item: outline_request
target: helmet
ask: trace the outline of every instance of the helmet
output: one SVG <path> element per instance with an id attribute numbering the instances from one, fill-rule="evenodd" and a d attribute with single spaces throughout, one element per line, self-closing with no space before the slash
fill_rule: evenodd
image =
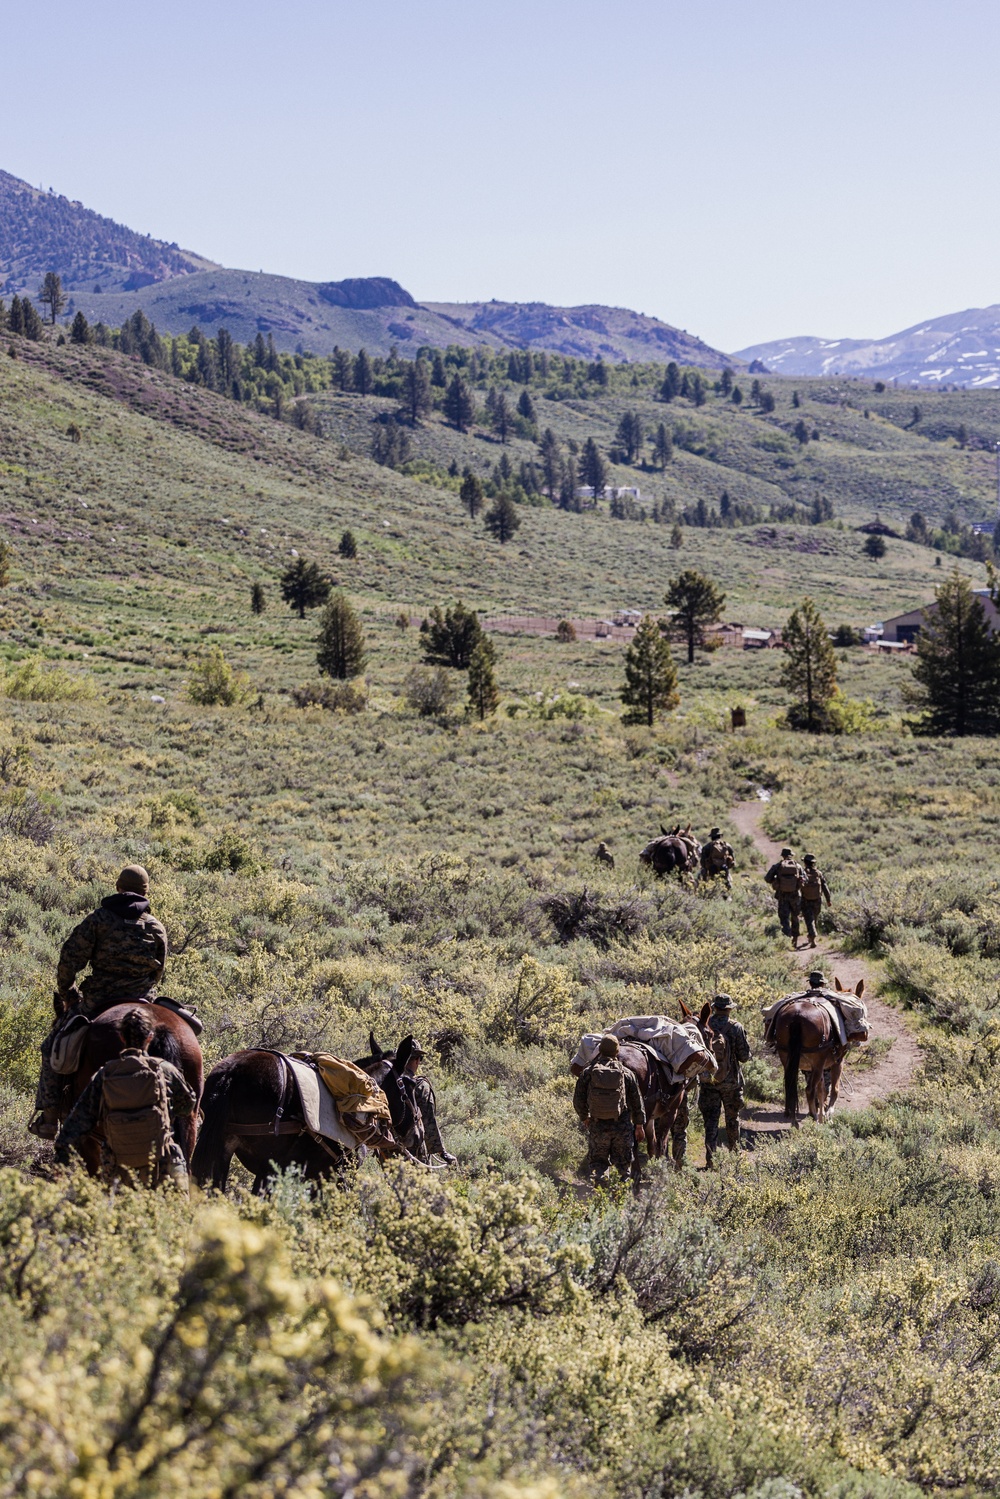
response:
<path id="1" fill-rule="evenodd" d="M 617 1057 L 619 1050 L 619 1042 L 617 1037 L 611 1034 L 604 1034 L 601 1038 L 598 1047 L 598 1051 L 600 1055 L 608 1057 Z"/>
<path id="2" fill-rule="evenodd" d="M 141 865 L 127 865 L 123 868 L 117 880 L 116 887 L 120 893 L 131 893 L 143 896 L 148 896 L 149 890 L 149 877 L 147 871 Z"/>

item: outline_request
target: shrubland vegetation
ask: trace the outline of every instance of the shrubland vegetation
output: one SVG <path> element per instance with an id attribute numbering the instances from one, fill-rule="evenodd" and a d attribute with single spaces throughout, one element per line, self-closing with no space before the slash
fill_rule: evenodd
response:
<path id="1" fill-rule="evenodd" d="M 472 612 L 537 605 L 560 615 L 600 612 L 622 593 L 658 609 L 680 567 L 666 528 L 518 501 L 524 526 L 503 552 L 469 520 L 455 482 L 442 489 L 393 471 L 104 348 L 16 339 L 0 364 L 0 492 L 11 559 L 1 599 L 5 685 L 0 710 L 0 1102 L 1 1492 L 47 1495 L 246 1494 L 580 1495 L 876 1499 L 997 1491 L 1000 1281 L 995 1204 L 1000 1185 L 999 897 L 986 849 L 1000 814 L 1000 778 L 991 741 L 910 734 L 912 664 L 837 645 L 834 678 L 845 700 L 871 704 L 859 733 L 788 733 L 784 655 L 655 645 L 668 653 L 678 702 L 651 725 L 622 723 L 625 648 L 611 641 L 491 635 Z M 429 1048 L 445 1137 L 462 1166 L 446 1178 L 362 1168 L 350 1189 L 313 1199 L 290 1177 L 267 1202 L 106 1193 L 76 1176 L 50 1179 L 46 1149 L 23 1134 L 60 941 L 127 860 L 145 863 L 172 943 L 169 992 L 203 1014 L 208 1061 L 250 1044 L 357 1054 L 413 1029 Z M 572 1114 L 567 1058 L 580 1033 L 625 1013 L 674 1012 L 726 985 L 751 1035 L 750 1099 L 775 1100 L 776 1076 L 761 1052 L 760 1006 L 794 981 L 771 899 L 727 809 L 768 790 L 767 831 L 814 852 L 833 886 L 839 933 L 909 1014 L 925 1052 L 915 1090 L 741 1155 L 714 1174 L 653 1172 L 640 1199 L 577 1193 L 583 1142 Z M 726 608 L 781 625 L 808 591 L 830 627 L 868 619 L 873 587 L 899 607 L 931 597 L 929 551 L 900 540 L 859 584 L 858 536 L 825 523 L 787 532 L 831 538 L 831 551 L 767 554 L 768 575 L 747 572 L 735 529 L 685 527 L 683 562 L 726 592 Z M 676 820 L 723 827 L 739 853 L 734 897 L 653 879 L 636 861 L 645 840 Z M 309 608 L 277 603 L 295 552 L 336 589 Z M 333 651 L 356 646 L 359 677 L 317 673 L 320 629 Z M 690 412 L 750 422 L 749 406 L 704 388 Z M 732 705 L 747 708 L 748 729 L 727 732 Z M 616 855 L 613 873 L 592 857 L 601 838 Z M 976 457 L 940 444 L 949 465 Z M 484 705 L 486 667 L 500 705 Z"/>

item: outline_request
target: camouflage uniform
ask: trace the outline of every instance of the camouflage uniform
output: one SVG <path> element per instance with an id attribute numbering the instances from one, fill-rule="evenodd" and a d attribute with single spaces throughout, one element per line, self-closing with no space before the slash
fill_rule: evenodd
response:
<path id="1" fill-rule="evenodd" d="M 735 861 L 734 851 L 731 845 L 719 836 L 706 843 L 701 854 L 701 873 L 703 881 L 722 877 L 728 890 L 732 890 L 731 869 Z"/>
<path id="2" fill-rule="evenodd" d="M 624 1179 L 633 1175 L 636 1169 L 635 1128 L 645 1124 L 645 1109 L 636 1078 L 629 1068 L 614 1059 L 623 1074 L 625 1091 L 625 1109 L 617 1120 L 597 1120 L 589 1117 L 589 1079 L 594 1062 L 578 1077 L 573 1100 L 574 1110 L 582 1121 L 588 1121 L 589 1146 L 586 1170 L 599 1183 L 612 1165 Z M 604 1055 L 594 1060 L 606 1065 L 612 1060 Z"/>
<path id="3" fill-rule="evenodd" d="M 741 1064 L 749 1060 L 751 1053 L 745 1030 L 739 1023 L 730 1019 L 725 1011 L 716 1010 L 708 1023 L 712 1031 L 727 1037 L 729 1062 L 726 1076 L 713 1083 L 702 1080 L 700 1085 L 699 1108 L 704 1121 L 707 1165 L 711 1166 L 713 1156 L 718 1146 L 718 1132 L 720 1117 L 724 1111 L 728 1149 L 735 1152 L 739 1146 L 739 1115 L 744 1103 L 744 1081 Z"/>
<path id="4" fill-rule="evenodd" d="M 428 1079 L 419 1075 L 413 1075 L 412 1084 L 414 1100 L 420 1111 L 424 1127 L 425 1156 L 429 1159 L 431 1155 L 437 1154 L 450 1164 L 456 1160 L 444 1147 L 436 1115 L 436 1099 L 433 1088 Z"/>
<path id="5" fill-rule="evenodd" d="M 807 935 L 811 946 L 816 946 L 817 927 L 822 907 L 822 901 L 825 897 L 827 905 L 831 905 L 831 894 L 827 883 L 821 871 L 813 865 L 804 867 L 804 881 L 801 899 L 802 913 L 805 923 Z M 806 894 L 806 891 L 818 891 L 818 894 Z"/>
<path id="6" fill-rule="evenodd" d="M 167 936 L 163 925 L 150 914 L 149 899 L 129 891 L 110 895 L 70 933 L 62 947 L 57 972 L 56 994 L 63 1006 L 88 1016 L 120 1002 L 155 998 L 156 986 L 163 977 L 167 953 Z M 58 1108 L 61 1099 L 62 1081 L 50 1068 L 51 1047 L 64 1018 L 60 1016 L 41 1045 L 42 1061 L 35 1109 L 44 1110 Z M 91 971 L 79 986 L 79 1000 L 74 1004 L 74 978 L 89 963 Z"/>
<path id="7" fill-rule="evenodd" d="M 671 1127 L 671 1156 L 677 1169 L 680 1170 L 686 1155 L 687 1145 L 687 1132 L 690 1121 L 689 1088 L 685 1087 Z"/>
<path id="8" fill-rule="evenodd" d="M 70 1161 L 70 1148 L 99 1127 L 103 1106 L 104 1067 L 94 1075 L 66 1118 L 56 1139 L 54 1151 L 56 1161 L 65 1165 Z M 190 1117 L 197 1105 L 196 1097 L 179 1070 L 170 1061 L 147 1055 L 147 1059 L 162 1075 L 166 1084 L 171 1134 L 176 1135 L 177 1121 Z M 139 1172 L 143 1185 L 156 1185 L 166 1177 L 186 1185 L 187 1168 L 183 1152 L 175 1138 L 171 1138 L 162 1160 L 157 1163 L 151 1182 L 148 1171 Z M 103 1146 L 104 1166 L 112 1172 L 115 1167 L 114 1158 L 105 1142 Z M 126 1048 L 120 1055 L 127 1057 L 140 1054 L 137 1048 Z"/>
<path id="9" fill-rule="evenodd" d="M 789 857 L 776 862 L 767 872 L 764 878 L 777 895 L 779 919 L 783 933 L 797 942 L 800 935 L 801 885 L 804 878 L 804 870 L 793 858 Z M 790 884 L 795 879 L 795 891 L 782 889 L 782 885 Z"/>

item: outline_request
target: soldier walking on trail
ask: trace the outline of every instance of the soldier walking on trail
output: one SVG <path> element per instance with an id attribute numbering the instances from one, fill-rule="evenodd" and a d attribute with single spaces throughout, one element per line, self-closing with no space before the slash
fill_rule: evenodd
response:
<path id="1" fill-rule="evenodd" d="M 701 1080 L 698 1105 L 705 1125 L 706 1165 L 711 1169 L 718 1144 L 718 1132 L 721 1115 L 724 1111 L 727 1147 L 732 1153 L 739 1149 L 739 1117 L 744 1101 L 742 1064 L 750 1059 L 751 1053 L 745 1030 L 739 1023 L 729 1017 L 734 1004 L 728 994 L 720 993 L 713 997 L 713 1013 L 707 1024 L 709 1045 L 717 1062 L 717 1070 L 711 1081 Z"/>
<path id="2" fill-rule="evenodd" d="M 773 864 L 764 877 L 777 896 L 779 920 L 784 934 L 792 939 L 792 947 L 797 949 L 800 932 L 801 890 L 805 872 L 794 858 L 791 848 L 786 847 L 781 850 L 781 860 Z"/>
<path id="3" fill-rule="evenodd" d="M 115 894 L 105 897 L 98 908 L 77 925 L 64 942 L 59 959 L 55 999 L 58 1018 L 41 1046 L 42 1060 L 36 1099 L 36 1114 L 28 1129 L 41 1138 L 53 1139 L 57 1133 L 60 1080 L 52 1070 L 50 1060 L 53 1041 L 68 1013 L 90 1015 L 127 1000 L 153 1000 L 164 973 L 167 954 L 167 936 L 163 925 L 150 913 L 148 873 L 140 865 L 128 865 L 119 873 Z M 75 978 L 88 964 L 91 971 L 77 989 Z"/>
<path id="4" fill-rule="evenodd" d="M 636 1142 L 645 1139 L 645 1108 L 635 1075 L 618 1060 L 619 1043 L 617 1037 L 607 1034 L 601 1037 L 597 1055 L 577 1080 L 573 1102 L 574 1110 L 589 1132 L 587 1174 L 594 1174 L 595 1186 L 600 1184 L 611 1166 L 615 1167 L 623 1179 L 637 1178 Z"/>
<path id="5" fill-rule="evenodd" d="M 723 839 L 719 827 L 710 830 L 709 840 L 702 849 L 700 859 L 702 881 L 714 880 L 719 877 L 723 879 L 728 893 L 732 891 L 732 882 L 731 871 L 735 862 L 735 855 L 732 846 Z"/>
<path id="6" fill-rule="evenodd" d="M 817 926 L 821 912 L 822 900 L 826 900 L 827 908 L 831 906 L 831 894 L 824 876 L 817 867 L 815 857 L 808 853 L 804 858 L 804 876 L 801 888 L 801 905 L 810 947 L 816 948 Z"/>
<path id="7" fill-rule="evenodd" d="M 405 1071 L 413 1080 L 413 1095 L 423 1120 L 425 1145 L 428 1156 L 438 1153 L 448 1165 L 457 1165 L 457 1158 L 446 1150 L 443 1144 L 436 1115 L 436 1098 L 430 1080 L 418 1075 L 420 1064 L 426 1054 L 420 1043 L 414 1040 Z"/>
<path id="8" fill-rule="evenodd" d="M 168 1179 L 186 1191 L 189 1186 L 185 1158 L 176 1138 L 177 1121 L 190 1117 L 197 1105 L 196 1097 L 178 1069 L 169 1061 L 146 1054 L 155 1024 L 144 1008 L 137 1008 L 124 1015 L 120 1028 L 125 1047 L 120 1056 L 106 1063 L 94 1075 L 68 1115 L 55 1142 L 55 1159 L 59 1164 L 69 1165 L 71 1147 L 96 1129 L 103 1135 L 105 1166 L 110 1173 L 121 1174 L 126 1181 L 153 1187 Z"/>

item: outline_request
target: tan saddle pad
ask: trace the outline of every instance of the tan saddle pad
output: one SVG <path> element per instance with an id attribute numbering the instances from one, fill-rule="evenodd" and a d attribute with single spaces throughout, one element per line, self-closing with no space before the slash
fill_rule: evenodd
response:
<path id="1" fill-rule="evenodd" d="M 291 1070 L 297 1086 L 304 1120 L 309 1131 L 322 1137 L 334 1141 L 354 1153 L 358 1150 L 358 1142 L 342 1122 L 334 1098 L 322 1084 L 317 1070 L 303 1061 L 286 1055 L 285 1060 Z"/>
<path id="2" fill-rule="evenodd" d="M 75 1074 L 79 1067 L 83 1045 L 90 1023 L 88 1018 L 80 1013 L 69 1018 L 56 1035 L 50 1052 L 50 1065 L 55 1074 L 62 1076 Z"/>

